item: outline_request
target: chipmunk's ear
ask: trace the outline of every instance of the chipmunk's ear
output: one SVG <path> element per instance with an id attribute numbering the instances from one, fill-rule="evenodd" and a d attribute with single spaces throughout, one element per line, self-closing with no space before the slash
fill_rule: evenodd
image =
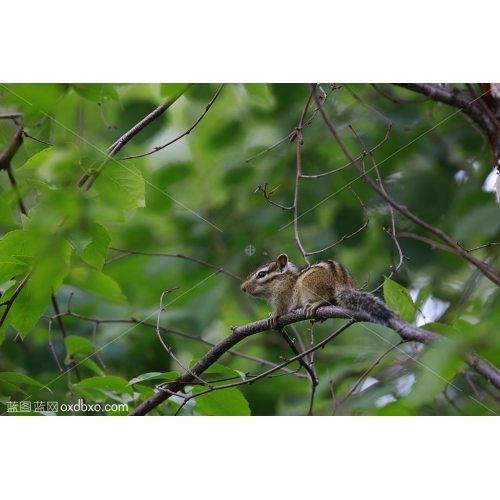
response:
<path id="1" fill-rule="evenodd" d="M 277 259 L 277 261 L 276 261 L 280 270 L 282 270 L 288 263 L 288 256 L 285 254 L 280 254 Z"/>

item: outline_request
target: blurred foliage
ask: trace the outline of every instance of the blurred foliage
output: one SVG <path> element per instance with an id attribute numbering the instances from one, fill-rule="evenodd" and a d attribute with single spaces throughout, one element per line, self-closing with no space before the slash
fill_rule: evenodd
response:
<path id="1" fill-rule="evenodd" d="M 296 179 L 297 145 L 287 140 L 250 161 L 245 161 L 287 137 L 296 127 L 309 93 L 306 84 L 228 84 L 193 132 L 163 150 L 140 159 L 110 161 L 88 191 L 76 187 L 81 175 L 102 163 L 106 149 L 165 100 L 186 87 L 179 84 L 18 84 L 1 87 L 0 113 L 22 112 L 27 134 L 53 146 L 26 137 L 12 161 L 12 171 L 28 214 L 20 214 L 17 195 L 5 172 L 0 172 L 0 266 L 1 315 L 21 282 L 27 280 L 0 329 L 0 413 L 6 413 L 8 402 L 33 401 L 32 413 L 50 413 L 47 408 L 34 410 L 34 402 L 44 402 L 128 405 L 129 410 L 154 393 L 156 384 L 171 380 L 230 332 L 230 328 L 267 317 L 270 307 L 243 294 L 236 279 L 193 261 L 174 257 L 180 254 L 210 263 L 243 277 L 270 256 L 285 252 L 299 265 L 305 265 L 294 241 L 293 212 L 271 205 L 256 188 L 267 184 L 275 203 L 292 206 Z M 400 338 L 394 331 L 378 325 L 356 324 L 313 355 L 320 383 L 315 395 L 314 414 L 381 415 L 489 415 L 500 412 L 498 390 L 465 367 L 462 350 L 469 346 L 500 367 L 500 337 L 495 334 L 500 319 L 499 290 L 461 258 L 409 236 L 398 238 L 406 259 L 384 296 L 404 317 L 456 339 L 458 343 L 427 347 L 407 343 L 391 351 L 376 364 L 347 399 L 339 404 L 364 373 Z M 456 110 L 394 86 L 378 85 L 379 90 L 405 103 L 395 103 L 368 84 L 354 84 L 333 90 L 324 107 L 355 157 L 383 142 L 392 121 L 391 137 L 374 151 L 385 190 L 398 202 L 469 249 L 499 239 L 499 215 L 495 195 L 484 186 L 493 169 L 485 137 Z M 367 218 L 354 190 L 366 208 L 369 225 L 331 250 L 315 256 L 316 260 L 334 258 L 344 263 L 367 290 L 375 289 L 398 263 L 399 255 L 391 237 L 382 230 L 392 226 L 389 209 L 350 167 L 328 176 L 300 180 L 298 233 L 307 252 L 319 250 L 357 231 Z M 195 397 L 178 412 L 183 415 L 302 415 L 308 412 L 311 388 L 307 379 L 281 375 Z M 122 148 L 117 158 L 149 152 L 182 134 L 199 118 L 220 85 L 196 83 L 169 109 Z M 318 114 L 303 130 L 302 174 L 317 175 L 348 163 Z M 266 370 L 257 360 L 226 354 L 204 376 L 212 383 L 231 383 Z M 233 350 L 274 363 L 292 354 L 277 331 L 250 336 Z M 162 291 L 179 287 L 164 297 L 160 325 L 175 331 L 161 335 L 182 366 L 165 351 L 155 331 Z M 396 212 L 396 232 L 436 239 Z M 0 151 L 5 149 L 18 126 L 11 120 L 0 120 Z M 330 320 L 313 328 L 316 343 L 346 322 Z M 179 410 L 183 396 L 173 397 L 151 413 L 169 416 Z M 498 248 L 492 245 L 473 254 L 497 268 Z M 303 345 L 311 342 L 308 322 L 297 326 Z M 127 414 L 123 407 L 97 411 L 94 405 L 86 414 Z M 163 254 L 174 256 L 128 255 L 112 248 Z M 54 312 L 53 292 L 61 313 L 65 334 Z M 187 394 L 204 391 L 204 386 L 186 387 Z M 368 155 L 363 160 L 366 170 L 374 167 Z M 250 256 L 244 250 L 249 244 L 257 250 Z M 305 120 L 315 114 L 311 106 Z"/>

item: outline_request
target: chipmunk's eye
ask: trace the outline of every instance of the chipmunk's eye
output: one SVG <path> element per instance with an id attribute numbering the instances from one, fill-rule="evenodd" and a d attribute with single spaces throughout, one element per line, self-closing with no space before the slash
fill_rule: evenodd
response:
<path id="1" fill-rule="evenodd" d="M 265 271 L 261 271 L 257 274 L 257 278 L 262 278 L 266 276 L 267 272 Z"/>

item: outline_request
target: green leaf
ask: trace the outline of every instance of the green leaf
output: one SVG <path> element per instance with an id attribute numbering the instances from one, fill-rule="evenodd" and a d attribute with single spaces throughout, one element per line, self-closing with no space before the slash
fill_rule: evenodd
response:
<path id="1" fill-rule="evenodd" d="M 69 243 L 74 251 L 79 255 L 80 255 L 87 245 L 92 241 L 92 237 L 89 232 L 85 232 L 79 228 L 74 228 L 66 233 L 66 238 Z"/>
<path id="2" fill-rule="evenodd" d="M 232 377 L 230 378 L 238 377 L 245 381 L 245 374 L 241 372 L 225 366 L 221 365 L 217 363 L 213 363 L 203 372 L 202 377 L 208 380 L 212 380 L 220 378 L 222 379 Z M 192 368 L 197 361 L 199 361 L 199 358 L 195 358 L 189 363 L 189 368 Z M 209 378 L 204 376 L 209 373 L 212 376 Z"/>
<path id="3" fill-rule="evenodd" d="M 7 382 L 0 380 L 0 390 L 5 393 L 10 393 L 15 394 L 13 393 L 19 392 L 26 396 L 29 396 L 29 394 L 17 386 L 8 382 Z"/>
<path id="4" fill-rule="evenodd" d="M 227 416 L 250 416 L 251 412 L 247 401 L 241 392 L 236 388 L 232 387 L 230 388 L 213 391 L 195 398 L 195 407 L 198 412 L 204 415 Z M 194 395 L 207 389 L 206 387 L 195 387 L 192 391 Z"/>
<path id="5" fill-rule="evenodd" d="M 269 84 L 263 83 L 247 83 L 243 85 L 248 94 L 252 99 L 253 103 L 258 107 L 264 109 L 274 108 L 275 104 L 275 100 L 274 95 L 270 89 Z"/>
<path id="6" fill-rule="evenodd" d="M 99 193 L 99 198 L 94 200 L 93 206 L 95 218 L 102 220 L 124 220 L 123 215 L 124 211 L 145 206 L 145 185 L 141 172 L 130 162 L 125 161 L 115 162 L 111 161 L 104 169 L 98 177 L 91 191 Z"/>
<path id="7" fill-rule="evenodd" d="M 22 166 L 17 170 L 37 169 L 46 184 L 55 181 L 59 183 L 63 180 L 67 180 L 74 179 L 75 175 L 81 171 L 81 157 L 79 149 L 74 143 L 64 143 L 49 147 L 36 154 L 32 157 Z"/>
<path id="8" fill-rule="evenodd" d="M 57 189 L 55 189 L 51 187 L 46 183 L 40 180 L 36 179 L 28 179 L 28 183 L 32 185 L 40 194 L 45 195 L 51 195 L 49 194 Z"/>
<path id="9" fill-rule="evenodd" d="M 441 323 L 436 322 L 432 322 L 420 326 L 419 328 L 437 333 L 449 338 L 453 338 L 457 336 L 458 331 L 456 327 L 449 325 Z"/>
<path id="10" fill-rule="evenodd" d="M 384 286 L 384 298 L 389 308 L 398 314 L 401 318 L 410 323 L 413 321 L 416 311 L 413 301 L 409 292 L 406 288 L 385 277 Z"/>
<path id="11" fill-rule="evenodd" d="M 11 397 L 9 396 L 4 396 L 0 394 L 0 403 L 7 405 L 7 404 L 11 399 Z"/>
<path id="12" fill-rule="evenodd" d="M 74 354 L 74 359 L 78 364 L 86 367 L 99 376 L 105 376 L 105 373 L 103 369 L 86 354 L 80 353 Z"/>
<path id="13" fill-rule="evenodd" d="M 140 394 L 141 398 L 141 400 L 143 400 L 147 399 L 155 394 L 155 390 L 150 387 L 145 386 L 140 384 L 134 384 L 134 389 Z"/>
<path id="14" fill-rule="evenodd" d="M 14 105 L 16 109 L 24 112 L 23 121 L 28 124 L 33 124 L 42 119 L 47 118 L 46 114 L 50 115 L 55 112 L 57 107 L 67 90 L 68 84 L 45 83 L 41 84 L 27 83 L 17 83 L 15 84 L 8 84 L 8 90 L 2 97 L 2 106 L 9 104 Z"/>
<path id="15" fill-rule="evenodd" d="M 43 182 L 32 178 L 28 182 L 36 187 L 40 194 L 37 198 L 39 202 L 28 211 L 29 221 L 22 220 L 24 229 L 36 230 L 46 235 L 60 230 L 62 225 L 65 231 L 77 223 L 81 223 L 81 210 L 84 200 L 84 195 L 81 189 L 73 185 L 64 187 L 63 189 L 55 189 L 51 188 Z"/>
<path id="16" fill-rule="evenodd" d="M 9 382 L 15 384 L 25 384 L 35 386 L 42 388 L 45 388 L 50 391 L 50 389 L 43 384 L 40 383 L 28 376 L 22 374 L 11 372 L 0 372 L 0 381 Z"/>
<path id="17" fill-rule="evenodd" d="M 100 390 L 105 396 L 121 403 L 123 403 L 127 404 L 133 401 L 133 390 L 131 394 L 114 390 L 100 389 Z"/>
<path id="18" fill-rule="evenodd" d="M 15 256 L 26 256 L 33 257 L 37 250 L 38 244 L 38 240 L 36 236 L 33 232 L 24 230 L 15 230 L 5 234 L 5 235 L 0 242 L 0 268 L 7 263 L 17 264 L 24 263 Z"/>
<path id="19" fill-rule="evenodd" d="M 101 390 L 97 389 L 88 389 L 80 387 L 75 384 L 70 384 L 69 387 L 70 390 L 77 395 L 82 397 L 89 401 L 101 402 L 107 399 Z"/>
<path id="20" fill-rule="evenodd" d="M 130 380 L 127 385 L 131 385 L 148 380 L 176 380 L 180 375 L 176 372 L 167 372 L 163 373 L 159 372 L 150 372 L 141 375 Z"/>
<path id="21" fill-rule="evenodd" d="M 416 407 L 429 403 L 433 400 L 436 395 L 445 390 L 449 382 L 451 382 L 465 363 L 462 356 L 462 349 L 455 342 L 442 342 L 444 343 L 430 345 L 425 348 L 422 355 L 419 359 L 419 372 L 415 382 L 409 395 L 402 400 L 404 404 Z"/>
<path id="22" fill-rule="evenodd" d="M 71 356 L 77 353 L 83 353 L 94 352 L 94 347 L 91 341 L 83 337 L 74 335 L 68 335 L 64 340 L 65 343 L 67 356 Z"/>
<path id="23" fill-rule="evenodd" d="M 0 226 L 9 227 L 17 225 L 12 214 L 12 210 L 6 200 L 2 197 L 0 197 Z"/>
<path id="24" fill-rule="evenodd" d="M 95 389 L 116 391 L 126 393 L 133 397 L 133 392 L 132 388 L 128 386 L 128 382 L 124 379 L 116 376 L 104 376 L 100 377 L 94 377 L 83 380 L 73 386 L 84 389 Z"/>
<path id="25" fill-rule="evenodd" d="M 8 314 L 7 319 L 14 328 L 19 331 L 23 340 L 36 324 L 49 305 L 51 300 L 52 289 L 49 282 L 40 279 L 40 272 L 32 275 L 25 284 L 14 301 Z M 9 301 L 18 286 L 9 288 L 2 298 Z"/>
<path id="26" fill-rule="evenodd" d="M 32 221 L 27 215 L 23 214 L 21 214 L 21 219 L 22 229 L 25 230 L 29 230 L 32 223 Z"/>
<path id="27" fill-rule="evenodd" d="M 476 326 L 462 319 L 458 319 L 454 322 L 453 327 L 457 330 L 458 330 L 463 338 L 471 339 L 472 338 L 477 334 L 477 331 Z"/>
<path id="28" fill-rule="evenodd" d="M 53 235 L 46 243 L 46 247 L 42 249 L 36 260 L 30 276 L 14 301 L 7 317 L 11 325 L 19 331 L 23 340 L 35 325 L 50 303 L 52 292 L 58 290 L 69 268 L 69 255 L 71 250 L 69 244 L 64 240 Z M 10 299 L 18 286 L 12 286 L 3 295 L 4 300 Z"/>
<path id="29" fill-rule="evenodd" d="M 72 268 L 66 278 L 65 283 L 79 287 L 90 292 L 95 293 L 108 299 L 116 302 L 121 303 L 126 300 L 125 296 L 123 295 L 119 286 L 112 278 L 100 272 L 85 265 L 81 265 L 75 264 Z"/>
<path id="30" fill-rule="evenodd" d="M 113 85 L 108 83 L 74 83 L 69 85 L 80 95 L 86 99 L 97 103 L 97 102 L 101 101 L 101 94 L 102 96 L 102 103 L 112 99 L 119 102 L 119 97 L 118 93 Z"/>
<path id="31" fill-rule="evenodd" d="M 189 88 L 193 84 L 179 83 L 161 83 L 160 86 L 160 93 L 161 97 L 170 97 L 176 99 L 185 93 Z"/>
<path id="32" fill-rule="evenodd" d="M 412 416 L 413 414 L 410 409 L 405 406 L 399 402 L 391 402 L 379 409 L 377 413 L 378 416 Z"/>
<path id="33" fill-rule="evenodd" d="M 23 273 L 27 270 L 27 265 L 0 262 L 0 284 L 10 280 L 15 277 Z"/>
<path id="34" fill-rule="evenodd" d="M 92 223 L 90 228 L 91 242 L 87 245 L 81 253 L 81 258 L 90 265 L 102 271 L 108 252 L 109 246 L 111 239 L 108 233 L 104 227 L 97 223 Z"/>
<path id="35" fill-rule="evenodd" d="M 97 223 L 92 223 L 88 228 L 82 229 L 83 228 L 74 229 L 67 234 L 66 237 L 75 252 L 86 262 L 101 271 L 106 259 L 111 239 L 106 229 L 101 225 Z"/>

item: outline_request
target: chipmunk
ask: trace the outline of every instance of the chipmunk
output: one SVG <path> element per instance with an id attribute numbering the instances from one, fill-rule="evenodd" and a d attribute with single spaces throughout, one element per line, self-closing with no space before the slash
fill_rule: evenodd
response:
<path id="1" fill-rule="evenodd" d="M 352 311 L 361 311 L 369 314 L 374 322 L 386 325 L 389 319 L 395 316 L 383 301 L 371 294 L 357 290 L 355 281 L 351 274 L 341 263 L 331 260 L 321 261 L 304 268 L 300 267 L 289 261 L 287 254 L 280 254 L 276 261 L 261 265 L 248 276 L 241 286 L 241 290 L 250 295 L 267 300 L 268 304 L 273 307 L 274 311 L 270 313 L 269 324 L 270 329 L 276 329 L 278 317 L 297 308 L 304 308 L 307 318 L 315 318 L 317 308 L 324 305 L 336 305 Z"/>

